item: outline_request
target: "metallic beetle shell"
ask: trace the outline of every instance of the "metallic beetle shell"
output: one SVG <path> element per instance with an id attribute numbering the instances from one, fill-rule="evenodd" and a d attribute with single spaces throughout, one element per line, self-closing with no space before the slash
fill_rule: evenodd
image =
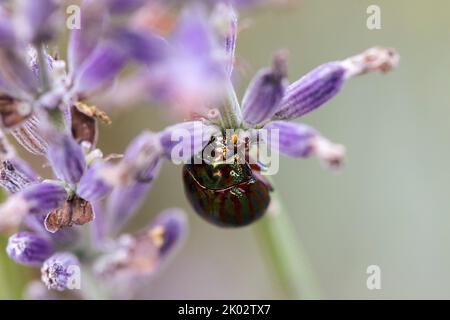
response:
<path id="1" fill-rule="evenodd" d="M 185 193 L 191 204 L 197 213 L 203 218 L 213 224 L 223 227 L 235 227 L 246 226 L 262 217 L 270 203 L 270 194 L 271 188 L 263 179 L 254 174 L 252 170 L 248 164 L 222 164 L 217 166 L 204 163 L 202 164 L 188 164 L 183 166 L 183 177 Z"/>

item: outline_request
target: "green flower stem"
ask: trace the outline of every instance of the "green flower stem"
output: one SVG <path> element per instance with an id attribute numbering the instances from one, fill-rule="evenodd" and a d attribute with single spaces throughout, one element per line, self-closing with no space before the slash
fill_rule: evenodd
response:
<path id="1" fill-rule="evenodd" d="M 241 127 L 242 122 L 242 118 L 240 106 L 234 89 L 230 83 L 227 87 L 227 93 L 225 101 L 219 109 L 221 115 L 222 121 L 222 125 L 224 129 L 237 129 Z"/>
<path id="2" fill-rule="evenodd" d="M 47 59 L 45 51 L 45 45 L 41 45 L 37 50 L 37 56 L 39 68 L 39 74 L 43 91 L 44 92 L 48 91 L 50 88 L 50 83 L 48 71 L 48 66 Z"/>
<path id="3" fill-rule="evenodd" d="M 270 262 L 275 277 L 279 283 L 287 297 L 293 299 L 320 299 L 320 292 L 314 272 L 303 247 L 297 237 L 295 228 L 287 212 L 283 209 L 275 191 L 272 195 L 272 205 L 265 217 L 254 225 L 262 250 L 266 257 Z M 270 210 L 274 211 L 278 212 L 270 212 Z"/>

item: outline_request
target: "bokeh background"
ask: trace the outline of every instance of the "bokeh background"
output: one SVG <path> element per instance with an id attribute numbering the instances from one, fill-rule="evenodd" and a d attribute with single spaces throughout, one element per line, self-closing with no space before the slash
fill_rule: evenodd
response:
<path id="1" fill-rule="evenodd" d="M 247 25 L 239 35 L 237 51 L 240 77 L 237 87 L 241 97 L 248 82 L 258 69 L 269 64 L 273 51 L 284 47 L 290 51 L 290 80 L 295 80 L 319 64 L 352 55 L 374 45 L 392 46 L 401 53 L 401 63 L 398 69 L 387 75 L 373 74 L 353 79 L 336 98 L 317 111 L 300 120 L 313 126 L 332 140 L 344 144 L 348 151 L 347 163 L 340 173 L 334 174 L 325 170 L 314 160 L 281 159 L 279 174 L 274 178 L 277 190 L 294 221 L 298 239 L 306 250 L 321 289 L 322 299 L 337 299 L 450 298 L 450 174 L 448 169 L 450 160 L 450 24 L 448 17 L 450 2 L 443 0 L 423 1 L 303 0 L 288 8 L 252 10 L 241 14 L 241 24 Z M 188 206 L 183 193 L 180 168 L 167 162 L 140 215 L 129 224 L 130 230 L 143 225 L 162 209 L 174 206 L 184 207 L 189 214 L 190 234 L 184 247 L 166 269 L 141 290 L 139 298 L 219 299 L 277 299 L 286 297 L 276 282 L 252 227 L 236 230 L 222 230 L 203 222 Z M 103 127 L 101 145 L 106 153 L 121 151 L 131 139 L 144 128 L 158 130 L 175 121 L 163 107 L 149 106 L 115 118 L 113 127 Z M 6 273 L 11 281 L 0 283 L 0 298 L 20 298 L 23 279 L 30 271 L 10 264 L 1 256 L 0 273 Z M 368 290 L 366 286 L 366 268 L 373 263 L 381 268 L 381 290 Z M 381 7 L 381 30 L 367 30 L 367 6 L 375 4 Z"/>

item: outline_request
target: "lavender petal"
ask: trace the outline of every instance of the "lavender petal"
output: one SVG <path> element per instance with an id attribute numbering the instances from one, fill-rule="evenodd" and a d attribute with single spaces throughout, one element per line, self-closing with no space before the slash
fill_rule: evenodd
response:
<path id="1" fill-rule="evenodd" d="M 63 204 L 67 198 L 67 192 L 61 185 L 51 182 L 44 181 L 44 182 L 33 184 L 25 188 L 20 194 L 27 202 L 29 206 L 31 212 L 48 212 L 54 209 L 58 208 L 63 205 Z"/>
<path id="2" fill-rule="evenodd" d="M 106 207 L 106 211 L 110 217 L 111 223 L 109 227 L 110 233 L 117 234 L 127 221 L 133 217 L 146 199 L 148 193 L 153 186 L 153 182 L 136 182 L 131 185 L 122 187 L 116 187 L 107 199 Z"/>
<path id="3" fill-rule="evenodd" d="M 9 47 L 14 45 L 16 41 L 16 37 L 14 31 L 13 23 L 12 21 L 6 12 L 0 8 L 0 47 Z"/>
<path id="4" fill-rule="evenodd" d="M 162 60 L 167 52 L 168 48 L 167 42 L 161 37 L 149 32 L 140 32 L 140 31 L 122 28 L 114 31 L 110 36 L 111 40 L 116 43 L 125 50 L 128 58 L 133 59 L 139 62 L 149 65 Z"/>
<path id="5" fill-rule="evenodd" d="M 166 158 L 171 159 L 171 161 L 177 164 L 188 162 L 195 155 L 203 149 L 214 134 L 218 133 L 218 131 L 215 127 L 203 125 L 201 121 L 191 121 L 177 124 L 166 128 L 160 133 L 159 138 L 162 150 Z"/>
<path id="6" fill-rule="evenodd" d="M 50 142 L 48 149 L 48 159 L 57 177 L 66 182 L 74 184 L 78 183 L 85 171 L 86 165 L 84 154 L 80 146 L 70 135 L 55 133 Z"/>
<path id="7" fill-rule="evenodd" d="M 214 48 L 213 43 L 214 39 L 211 32 L 211 29 L 207 21 L 207 18 L 204 12 L 200 10 L 185 10 L 182 14 L 180 20 L 174 32 L 174 35 L 172 41 L 176 49 L 181 50 L 187 54 L 194 56 L 206 56 Z"/>
<path id="8" fill-rule="evenodd" d="M 235 57 L 236 42 L 237 38 L 238 26 L 238 19 L 237 14 L 233 7 L 230 3 L 225 3 L 221 2 L 217 4 L 213 14 L 213 21 L 218 28 L 218 32 L 222 42 L 224 44 L 225 56 L 225 68 L 228 75 L 231 76 L 234 67 Z"/>
<path id="9" fill-rule="evenodd" d="M 21 34 L 26 38 L 24 40 L 34 43 L 48 42 L 52 39 L 57 30 L 57 27 L 60 22 L 58 14 L 59 5 L 57 0 L 41 0 L 37 1 L 33 0 L 20 0 L 18 3 L 18 17 L 19 25 L 22 30 Z"/>
<path id="10" fill-rule="evenodd" d="M 151 224 L 148 232 L 159 252 L 160 258 L 166 258 L 180 243 L 185 238 L 187 231 L 187 220 L 186 215 L 182 209 L 175 208 L 165 210 L 158 215 Z"/>
<path id="11" fill-rule="evenodd" d="M 75 79 L 75 90 L 79 93 L 86 96 L 95 92 L 111 83 L 119 72 L 125 65 L 127 58 L 126 50 L 119 45 L 119 44 L 112 41 L 102 41 L 80 67 Z"/>
<path id="12" fill-rule="evenodd" d="M 303 124 L 297 124 L 284 121 L 274 121 L 265 127 L 269 132 L 268 136 L 272 135 L 274 131 L 278 129 L 279 141 L 272 141 L 271 137 L 267 140 L 270 147 L 288 156 L 296 158 L 300 157 L 304 158 L 312 156 L 316 157 L 324 166 L 333 169 L 339 168 L 341 165 L 345 156 L 345 149 L 342 145 L 336 144 L 331 142 L 314 129 Z"/>
<path id="13" fill-rule="evenodd" d="M 345 70 L 340 62 L 331 62 L 320 66 L 292 84 L 288 87 L 276 113 L 274 118 L 279 119 L 292 119 L 302 116 L 307 113 L 312 111 L 322 105 L 336 95 L 340 90 L 345 80 Z"/>
<path id="14" fill-rule="evenodd" d="M 69 70 L 73 75 L 77 70 L 95 49 L 102 35 L 107 16 L 102 12 L 105 12 L 103 1 L 93 0 L 83 0 L 81 7 L 81 18 L 80 29 L 75 29 L 71 31 L 68 47 L 68 54 Z"/>
<path id="15" fill-rule="evenodd" d="M 106 3 L 109 10 L 112 14 L 121 14 L 121 15 L 125 14 L 129 14 L 135 11 L 141 7 L 146 3 L 146 0 L 106 0 Z"/>
<path id="16" fill-rule="evenodd" d="M 274 121 L 265 126 L 263 130 L 267 130 L 268 135 L 268 144 L 271 148 L 291 157 L 307 157 L 311 155 L 312 150 L 311 143 L 312 139 L 318 135 L 318 132 L 314 129 L 306 125 L 287 122 L 288 121 Z M 274 132 L 273 130 L 278 130 L 279 141 L 272 141 L 272 136 Z"/>
<path id="17" fill-rule="evenodd" d="M 274 58 L 274 63 L 272 69 L 264 69 L 258 72 L 251 82 L 244 96 L 242 104 L 243 114 L 244 119 L 248 124 L 255 125 L 260 124 L 269 119 L 275 114 L 288 86 L 287 73 L 286 58 L 283 53 L 279 53 Z"/>
<path id="18" fill-rule="evenodd" d="M 105 166 L 102 164 L 98 164 L 94 163 L 90 168 L 86 170 L 85 174 L 81 178 L 77 187 L 77 195 L 82 198 L 90 202 L 98 201 L 102 199 L 112 190 L 112 186 L 106 181 L 100 173 L 100 170 Z"/>

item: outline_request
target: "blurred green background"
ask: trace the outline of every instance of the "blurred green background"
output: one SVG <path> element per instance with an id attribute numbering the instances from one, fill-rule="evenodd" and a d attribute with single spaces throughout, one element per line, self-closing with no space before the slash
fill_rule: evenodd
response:
<path id="1" fill-rule="evenodd" d="M 450 174 L 448 168 L 450 161 L 450 23 L 448 17 L 450 2 L 443 0 L 424 1 L 304 0 L 287 9 L 264 9 L 241 14 L 241 23 L 250 25 L 239 34 L 237 54 L 240 64 L 246 67 L 238 85 L 240 97 L 256 70 L 269 64 L 273 52 L 282 47 L 290 50 L 290 80 L 295 80 L 321 63 L 347 57 L 374 45 L 395 47 L 401 55 L 400 68 L 387 75 L 370 75 L 352 79 L 337 97 L 315 112 L 300 120 L 316 128 L 333 141 L 345 144 L 348 152 L 347 163 L 340 173 L 334 174 L 321 168 L 316 160 L 297 160 L 282 158 L 279 173 L 275 178 L 276 188 L 295 222 L 298 238 L 306 249 L 320 284 L 324 299 L 450 298 Z M 251 227 L 238 230 L 222 230 L 205 223 L 188 206 L 183 194 L 180 167 L 166 163 L 142 212 L 133 222 L 137 226 L 148 222 L 151 217 L 166 207 L 181 206 L 189 212 L 190 234 L 184 247 L 166 269 L 140 292 L 139 298 L 217 299 L 264 299 L 285 297 L 275 281 Z M 142 108 L 114 119 L 114 125 L 103 130 L 101 143 L 106 153 L 120 151 L 143 127 L 157 131 L 173 121 L 165 110 L 156 108 Z M 373 263 L 381 268 L 381 290 L 368 290 L 366 286 L 366 268 Z M 375 4 L 381 7 L 381 30 L 367 30 L 367 6 Z M 0 282 L 0 298 L 16 298 L 17 292 Z M 9 272 L 12 266 L 1 264 L 0 272 Z"/>

